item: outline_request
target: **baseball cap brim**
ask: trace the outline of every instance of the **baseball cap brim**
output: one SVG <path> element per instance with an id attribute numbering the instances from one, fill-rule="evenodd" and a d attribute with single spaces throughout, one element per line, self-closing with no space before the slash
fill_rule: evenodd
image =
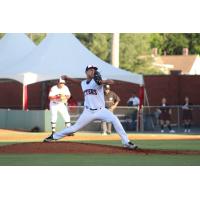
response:
<path id="1" fill-rule="evenodd" d="M 93 69 L 98 70 L 98 68 L 97 67 L 92 65 L 88 65 L 85 70 L 86 71 L 90 70 L 88 69 Z"/>

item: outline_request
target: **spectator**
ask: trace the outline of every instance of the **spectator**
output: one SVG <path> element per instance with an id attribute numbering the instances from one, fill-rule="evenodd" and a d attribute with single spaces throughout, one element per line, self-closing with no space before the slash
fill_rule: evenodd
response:
<path id="1" fill-rule="evenodd" d="M 135 92 L 133 92 L 132 95 L 127 102 L 128 107 L 129 106 L 138 107 L 140 103 L 140 99 L 137 97 Z M 132 110 L 134 111 L 132 112 L 130 117 L 131 119 L 131 126 L 132 128 L 130 129 L 135 130 L 136 128 L 137 122 L 138 112 L 137 108 Z"/>
<path id="2" fill-rule="evenodd" d="M 189 98 L 187 97 L 185 97 L 185 102 L 183 106 L 182 105 L 183 114 L 184 128 L 185 128 L 184 132 L 186 133 L 186 132 L 190 133 L 191 129 L 192 113 L 191 105 L 192 105 L 190 102 Z"/>
<path id="3" fill-rule="evenodd" d="M 120 99 L 118 95 L 114 92 L 110 90 L 110 85 L 105 85 L 104 92 L 105 103 L 105 107 L 111 111 L 111 112 L 115 112 L 113 111 L 115 110 L 117 106 L 120 101 Z M 102 135 L 104 135 L 111 134 L 112 130 L 112 124 L 111 122 L 107 122 L 103 121 L 102 124 Z"/>
<path id="4" fill-rule="evenodd" d="M 136 95 L 134 92 L 130 98 L 129 97 L 128 103 L 127 101 L 128 106 L 138 106 L 140 104 L 140 100 Z"/>
<path id="5" fill-rule="evenodd" d="M 159 117 L 161 128 L 161 133 L 164 133 L 164 126 L 166 125 L 168 128 L 170 133 L 174 133 L 176 131 L 172 130 L 170 122 L 171 118 L 172 111 L 169 107 L 167 103 L 167 102 L 166 98 L 162 98 L 161 102 L 161 106 L 159 107 L 158 112 L 160 113 Z"/>

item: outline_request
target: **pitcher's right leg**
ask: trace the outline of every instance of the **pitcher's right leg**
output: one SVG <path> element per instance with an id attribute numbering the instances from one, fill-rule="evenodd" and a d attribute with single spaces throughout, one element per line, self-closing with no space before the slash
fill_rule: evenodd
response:
<path id="1" fill-rule="evenodd" d="M 94 116 L 93 115 L 93 114 L 86 110 L 84 110 L 82 114 L 81 114 L 79 118 L 76 122 L 75 124 L 60 131 L 53 134 L 51 138 L 51 136 L 45 139 L 44 142 L 49 142 L 51 141 L 60 139 L 72 133 L 75 133 L 76 132 L 85 126 L 92 121 L 93 121 Z"/>
<path id="2" fill-rule="evenodd" d="M 138 147 L 130 141 L 129 140 L 127 134 L 124 129 L 118 118 L 110 111 L 108 109 L 104 109 L 100 112 L 99 113 L 98 117 L 103 120 L 106 120 L 107 122 L 111 122 L 113 125 L 117 133 L 120 135 L 123 146 L 131 149 L 137 149 Z"/>

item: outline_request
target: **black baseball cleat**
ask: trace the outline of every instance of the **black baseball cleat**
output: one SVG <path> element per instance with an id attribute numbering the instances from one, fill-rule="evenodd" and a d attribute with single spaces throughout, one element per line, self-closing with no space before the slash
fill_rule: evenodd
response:
<path id="1" fill-rule="evenodd" d="M 43 142 L 53 142 L 57 140 L 53 138 L 53 134 L 52 133 L 49 137 L 45 138 Z"/>
<path id="2" fill-rule="evenodd" d="M 139 149 L 137 148 L 139 147 L 130 141 L 128 143 L 123 146 L 128 149 L 134 150 Z"/>

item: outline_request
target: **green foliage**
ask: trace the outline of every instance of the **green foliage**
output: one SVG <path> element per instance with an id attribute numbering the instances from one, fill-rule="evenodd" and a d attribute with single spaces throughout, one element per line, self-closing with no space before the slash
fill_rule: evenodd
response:
<path id="1" fill-rule="evenodd" d="M 6 34 L 4 33 L 0 33 L 0 39 Z"/>
<path id="2" fill-rule="evenodd" d="M 46 34 L 47 33 L 27 33 L 28 37 L 32 40 L 33 40 L 33 42 L 37 45 L 45 38 Z"/>
<path id="3" fill-rule="evenodd" d="M 149 50 L 149 46 L 147 42 L 144 41 L 147 41 L 148 36 L 145 34 L 121 34 L 120 41 L 120 65 L 123 66 L 123 67 L 131 70 L 135 68 L 136 69 L 138 65 L 144 64 L 146 63 L 146 59 L 141 59 L 141 56 L 147 55 L 147 53 Z"/>
<path id="4" fill-rule="evenodd" d="M 158 54 L 160 54 L 160 56 L 163 52 L 163 47 L 165 40 L 164 42 L 164 38 L 161 34 L 157 33 L 152 33 L 154 34 L 150 34 L 150 45 L 151 49 L 156 48 L 158 49 Z"/>
<path id="5" fill-rule="evenodd" d="M 183 35 L 185 35 L 185 36 L 188 40 L 189 53 L 192 54 L 200 54 L 200 34 L 198 33 L 193 33 L 191 34 L 187 33 Z"/>
<path id="6" fill-rule="evenodd" d="M 97 56 L 101 58 L 103 60 L 107 62 L 110 62 L 110 58 L 111 50 L 110 52 L 111 46 L 111 34 L 105 33 L 77 33 L 76 36 L 82 43 L 83 44 L 91 51 Z"/>
<path id="7" fill-rule="evenodd" d="M 192 34 L 186 33 L 163 33 L 157 34 L 159 33 L 153 33 L 152 35 L 151 33 L 150 42 L 151 48 L 158 48 L 158 52 L 161 56 L 166 50 L 167 55 L 181 55 L 182 53 L 182 49 L 185 48 L 189 48 L 189 54 L 200 54 L 200 34 L 198 33 L 190 33 Z"/>
<path id="8" fill-rule="evenodd" d="M 163 50 L 164 50 L 168 53 L 166 54 L 175 55 L 181 55 L 182 53 L 182 49 L 186 47 L 188 47 L 188 41 L 186 37 L 185 38 L 184 34 L 176 34 L 178 33 L 174 34 L 169 34 L 170 33 L 166 34 L 163 34 L 164 42 L 163 46 Z"/>
<path id="9" fill-rule="evenodd" d="M 34 43 L 38 45 L 45 37 L 46 35 L 46 33 L 27 33 L 27 35 Z M 0 33 L 0 39 L 6 34 L 4 33 Z"/>
<path id="10" fill-rule="evenodd" d="M 162 72 L 153 66 L 152 65 L 151 50 L 149 41 L 150 39 L 150 34 L 121 34 L 120 37 L 120 67 L 127 70 L 134 72 L 146 74 L 158 74 Z M 111 42 L 112 34 L 108 34 L 103 33 L 99 34 L 95 33 L 77 33 L 76 36 L 88 49 L 103 60 L 110 63 L 111 53 Z"/>
<path id="11" fill-rule="evenodd" d="M 160 70 L 153 66 L 152 65 L 151 48 L 150 43 L 151 35 L 149 34 L 121 34 L 120 41 L 120 65 L 122 68 L 130 71 L 139 73 L 144 74 L 158 74 L 162 73 Z"/>

